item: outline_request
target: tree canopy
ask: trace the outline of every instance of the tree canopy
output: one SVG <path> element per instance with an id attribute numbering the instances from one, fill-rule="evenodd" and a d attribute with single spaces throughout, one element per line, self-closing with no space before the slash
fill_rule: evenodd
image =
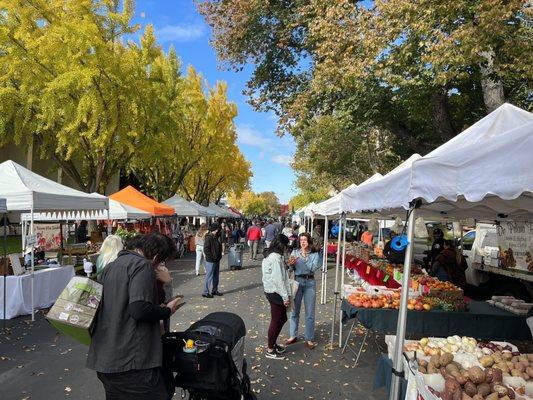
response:
<path id="1" fill-rule="evenodd" d="M 426 0 L 376 0 L 372 2 L 341 0 L 250 1 L 240 0 L 205 0 L 199 2 L 199 9 L 213 30 L 213 42 L 223 66 L 239 70 L 247 63 L 253 64 L 253 72 L 247 86 L 250 103 L 258 109 L 275 111 L 280 118 L 279 134 L 291 134 L 297 142 L 297 152 L 293 166 L 299 175 L 297 184 L 304 195 L 308 181 L 314 182 L 314 188 L 341 189 L 350 183 L 358 183 L 375 172 L 384 173 L 414 152 L 425 154 L 506 101 L 528 109 L 532 109 L 532 37 L 531 10 L 523 0 L 461 0 L 445 2 Z"/>
<path id="2" fill-rule="evenodd" d="M 203 202 L 230 191 L 240 192 L 246 188 L 251 175 L 250 167 L 236 146 L 234 119 L 237 114 L 236 106 L 228 100 L 223 82 L 210 88 L 192 68 L 183 77 L 181 61 L 173 48 L 166 53 L 158 43 L 152 27 L 148 26 L 137 42 L 132 39 L 140 29 L 131 22 L 134 11 L 133 0 L 0 0 L 0 145 L 11 143 L 26 147 L 35 145 L 42 159 L 50 159 L 84 191 L 103 191 L 112 177 L 120 171 L 134 173 L 146 191 L 159 198 L 178 192 L 190 193 L 190 198 Z M 220 159 L 223 153 L 233 158 L 227 163 L 211 163 L 211 176 L 203 174 L 202 191 L 191 190 L 193 179 L 190 175 L 205 167 L 204 158 Z"/>

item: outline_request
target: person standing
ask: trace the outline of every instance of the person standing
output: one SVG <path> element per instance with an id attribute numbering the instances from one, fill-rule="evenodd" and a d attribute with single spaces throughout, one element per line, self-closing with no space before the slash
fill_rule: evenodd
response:
<path id="1" fill-rule="evenodd" d="M 314 340 L 315 311 L 316 299 L 316 285 L 314 277 L 315 273 L 321 266 L 321 259 L 319 254 L 313 246 L 313 242 L 311 236 L 307 233 L 299 234 L 299 248 L 292 252 L 291 257 L 294 261 L 294 265 L 295 279 L 299 284 L 297 292 L 294 299 L 294 308 L 292 311 L 290 319 L 290 338 L 286 341 L 286 345 L 290 345 L 298 341 L 298 332 L 299 318 L 302 300 L 305 306 L 305 314 L 306 318 L 305 329 L 305 338 L 308 349 L 313 349 L 318 345 Z"/>
<path id="2" fill-rule="evenodd" d="M 164 305 L 158 305 L 156 297 L 156 276 L 154 267 L 172 256 L 173 250 L 163 235 L 155 233 L 142 237 L 142 250 L 132 251 L 120 251 L 115 261 L 108 264 L 103 271 L 100 282 L 103 286 L 103 294 L 92 335 L 86 364 L 89 369 L 95 370 L 104 387 L 107 399 L 144 399 L 167 400 L 171 390 L 166 388 L 162 370 L 162 345 L 160 329 L 160 321 L 168 318 L 181 307 L 180 299 L 173 300 Z"/>
<path id="3" fill-rule="evenodd" d="M 122 251 L 124 247 L 122 239 L 116 235 L 110 235 L 105 238 L 102 244 L 99 255 L 96 262 L 97 279 L 99 279 L 106 265 L 110 263 L 116 259 L 120 251 Z"/>
<path id="4" fill-rule="evenodd" d="M 213 223 L 210 227 L 210 231 L 205 235 L 204 246 L 204 253 L 206 261 L 206 274 L 204 288 L 202 296 L 206 298 L 213 298 L 213 296 L 222 296 L 223 294 L 218 291 L 220 268 L 220 262 L 222 258 L 222 245 L 220 239 L 220 225 L 217 223 Z"/>
<path id="5" fill-rule="evenodd" d="M 196 255 L 195 272 L 197 277 L 200 272 L 200 268 L 202 264 L 205 260 L 204 253 L 204 244 L 205 236 L 208 232 L 206 223 L 202 223 L 198 231 L 195 236 L 195 245 Z M 204 264 L 204 274 L 206 269 Z"/>
<path id="6" fill-rule="evenodd" d="M 287 237 L 280 234 L 275 237 L 268 249 L 265 250 L 265 257 L 262 262 L 262 279 L 265 295 L 270 305 L 271 315 L 271 319 L 268 331 L 268 343 L 265 357 L 273 359 L 284 359 L 285 348 L 276 343 L 279 335 L 283 327 L 287 321 L 287 308 L 290 303 L 290 297 L 291 289 L 287 269 L 284 261 L 284 257 L 289 241 Z"/>
<path id="7" fill-rule="evenodd" d="M 277 234 L 277 228 L 272 219 L 269 219 L 267 224 L 264 229 L 265 229 L 265 242 L 266 248 L 270 247 L 271 242 L 273 241 Z"/>
<path id="8" fill-rule="evenodd" d="M 251 259 L 253 260 L 257 260 L 258 249 L 259 247 L 259 243 L 261 239 L 261 230 L 256 220 L 254 220 L 252 225 L 249 227 L 246 235 L 249 242 L 250 247 Z"/>

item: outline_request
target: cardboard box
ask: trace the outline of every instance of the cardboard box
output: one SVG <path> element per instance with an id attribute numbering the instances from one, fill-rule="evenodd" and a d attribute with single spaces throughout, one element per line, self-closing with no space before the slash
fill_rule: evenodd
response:
<path id="1" fill-rule="evenodd" d="M 90 333 L 102 296 L 103 285 L 86 277 L 77 276 L 72 278 L 50 310 L 46 317 L 56 329 L 74 338 L 84 344 L 89 345 L 91 340 Z"/>

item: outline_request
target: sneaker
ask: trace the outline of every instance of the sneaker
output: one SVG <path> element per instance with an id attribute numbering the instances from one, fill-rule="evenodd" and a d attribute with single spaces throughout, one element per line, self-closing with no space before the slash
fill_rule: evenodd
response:
<path id="1" fill-rule="evenodd" d="M 286 356 L 280 355 L 275 349 L 271 351 L 267 350 L 266 349 L 265 356 L 267 358 L 280 360 L 284 360 Z"/>
<path id="2" fill-rule="evenodd" d="M 288 346 L 293 344 L 297 342 L 298 340 L 298 338 L 296 337 L 292 338 L 290 338 L 285 341 L 285 345 Z"/>
<path id="3" fill-rule="evenodd" d="M 213 291 L 212 296 L 223 296 L 223 293 L 222 293 L 218 291 L 214 292 Z"/>
<path id="4" fill-rule="evenodd" d="M 202 294 L 202 297 L 207 298 L 213 298 L 213 295 L 211 294 Z"/>
<path id="5" fill-rule="evenodd" d="M 285 347 L 281 346 L 276 344 L 275 349 L 278 354 L 281 354 L 285 353 L 286 349 Z"/>

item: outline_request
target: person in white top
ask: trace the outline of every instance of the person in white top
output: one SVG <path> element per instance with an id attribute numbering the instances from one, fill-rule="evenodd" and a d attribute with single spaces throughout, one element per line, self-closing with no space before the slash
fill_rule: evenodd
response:
<path id="1" fill-rule="evenodd" d="M 205 236 L 207 232 L 207 226 L 204 222 L 200 227 L 198 231 L 195 236 L 196 255 L 196 259 L 195 270 L 197 277 L 199 274 L 202 263 L 204 263 L 204 274 L 205 272 L 205 263 L 204 248 L 204 244 Z"/>

